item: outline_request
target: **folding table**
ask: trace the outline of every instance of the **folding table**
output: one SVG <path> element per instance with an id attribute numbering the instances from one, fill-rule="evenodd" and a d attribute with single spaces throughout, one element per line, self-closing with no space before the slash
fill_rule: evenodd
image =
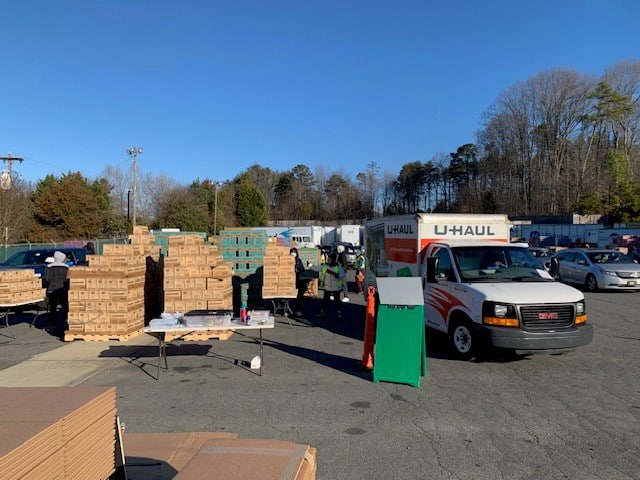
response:
<path id="1" fill-rule="evenodd" d="M 4 304 L 0 304 L 0 318 L 4 317 L 5 321 L 5 326 L 9 331 L 14 340 L 17 339 L 15 335 L 9 324 L 9 316 L 11 313 L 15 313 L 16 308 L 31 305 L 35 306 L 39 303 L 43 302 L 45 299 L 44 297 L 40 299 L 34 299 L 26 301 L 11 303 Z M 32 323 L 33 324 L 43 310 L 38 309 Z"/>
<path id="2" fill-rule="evenodd" d="M 263 329 L 274 329 L 274 318 L 270 316 L 266 323 L 254 324 L 246 324 L 240 323 L 238 319 L 235 319 L 227 325 L 197 326 L 188 326 L 180 324 L 175 326 L 148 326 L 143 329 L 143 332 L 155 337 L 158 341 L 158 368 L 156 378 L 158 381 L 162 361 L 164 358 L 165 370 L 168 370 L 168 366 L 166 354 L 166 347 L 165 338 L 167 333 L 176 333 L 184 335 L 197 332 L 218 331 L 224 331 L 259 330 L 260 360 L 259 374 L 260 376 L 263 362 Z"/>

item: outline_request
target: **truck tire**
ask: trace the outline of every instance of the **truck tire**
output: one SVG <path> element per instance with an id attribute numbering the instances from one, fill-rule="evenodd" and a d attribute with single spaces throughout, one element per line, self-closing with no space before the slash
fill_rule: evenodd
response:
<path id="1" fill-rule="evenodd" d="M 476 340 L 471 322 L 467 320 L 457 320 L 452 323 L 449 333 L 450 346 L 455 357 L 461 360 L 470 360 L 474 357 L 476 348 Z"/>

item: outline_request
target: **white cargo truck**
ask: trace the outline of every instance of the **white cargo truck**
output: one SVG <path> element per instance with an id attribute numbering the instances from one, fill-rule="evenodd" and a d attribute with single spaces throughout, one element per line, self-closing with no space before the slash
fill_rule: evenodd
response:
<path id="1" fill-rule="evenodd" d="M 340 225 L 336 230 L 336 243 L 349 243 L 356 247 L 360 246 L 360 235 L 361 225 Z"/>
<path id="2" fill-rule="evenodd" d="M 527 244 L 509 242 L 511 223 L 506 215 L 465 214 L 416 214 L 369 219 L 365 223 L 365 242 L 367 258 L 366 285 L 375 285 L 377 277 L 417 276 L 422 277 L 426 326 L 447 334 L 452 351 L 460 359 L 470 359 L 477 356 L 485 346 L 512 350 L 522 353 L 562 353 L 590 343 L 593 336 L 592 326 L 588 324 L 584 296 L 581 291 L 554 281 L 539 260 L 529 252 Z"/>
<path id="3" fill-rule="evenodd" d="M 323 227 L 319 226 L 286 226 L 284 227 L 253 227 L 254 230 L 265 230 L 268 237 L 276 237 L 282 245 L 291 246 L 295 246 L 299 248 L 315 248 L 320 246 L 322 242 Z"/>

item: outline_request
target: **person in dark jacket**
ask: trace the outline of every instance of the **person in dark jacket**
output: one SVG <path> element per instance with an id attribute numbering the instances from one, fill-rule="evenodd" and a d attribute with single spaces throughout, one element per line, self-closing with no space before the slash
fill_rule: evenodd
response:
<path id="1" fill-rule="evenodd" d="M 47 264 L 42 280 L 43 286 L 46 290 L 46 294 L 48 301 L 48 311 L 49 325 L 48 330 L 53 331 L 56 327 L 57 308 L 60 304 L 64 317 L 65 322 L 68 311 L 68 291 L 69 287 L 68 276 L 68 268 L 66 255 L 63 252 L 55 251 L 53 257 L 53 261 Z"/>
<path id="2" fill-rule="evenodd" d="M 348 268 L 347 256 L 344 245 L 338 245 L 337 248 L 338 255 L 337 260 L 341 266 L 346 276 Z M 343 281 L 343 293 L 344 295 L 342 299 L 343 302 L 349 302 L 348 282 L 347 282 L 346 277 Z"/>
<path id="3" fill-rule="evenodd" d="M 343 289 L 344 278 L 345 274 L 341 264 L 339 262 L 335 251 L 328 256 L 328 262 L 321 267 L 319 280 L 324 289 L 322 309 L 317 316 L 324 317 L 327 313 L 331 297 L 333 297 L 338 318 L 342 318 L 342 304 L 340 298 L 340 293 Z"/>
<path id="4" fill-rule="evenodd" d="M 295 258 L 295 264 L 294 268 L 295 272 L 296 280 L 297 298 L 294 307 L 296 317 L 302 315 L 301 309 L 302 309 L 303 298 L 307 287 L 307 283 L 300 278 L 300 274 L 305 270 L 304 264 L 300 258 L 299 253 L 297 248 L 294 247 L 290 249 L 290 255 Z"/>

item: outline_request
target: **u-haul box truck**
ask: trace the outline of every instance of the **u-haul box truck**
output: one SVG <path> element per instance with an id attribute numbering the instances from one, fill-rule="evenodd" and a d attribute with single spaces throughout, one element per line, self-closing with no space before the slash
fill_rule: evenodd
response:
<path id="1" fill-rule="evenodd" d="M 423 280 L 426 325 L 447 334 L 454 354 L 461 359 L 469 359 L 477 355 L 485 345 L 528 353 L 561 353 L 592 342 L 593 328 L 588 324 L 584 296 L 579 290 L 553 280 L 540 261 L 529 252 L 527 244 L 509 243 L 511 223 L 506 215 L 465 214 L 417 214 L 376 218 L 365 221 L 365 243 L 367 258 L 366 285 L 375 285 L 377 277 L 420 276 Z"/>

